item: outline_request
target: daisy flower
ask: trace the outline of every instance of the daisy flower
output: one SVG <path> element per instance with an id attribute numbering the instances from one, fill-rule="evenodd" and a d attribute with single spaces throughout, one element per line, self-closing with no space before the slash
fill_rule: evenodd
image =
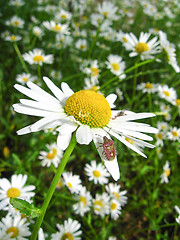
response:
<path id="1" fill-rule="evenodd" d="M 36 193 L 32 192 L 35 188 L 35 186 L 31 185 L 25 186 L 27 179 L 27 175 L 24 175 L 20 174 L 18 175 L 12 175 L 11 178 L 11 183 L 8 179 L 4 178 L 1 178 L 0 181 L 0 210 L 5 210 L 5 208 L 9 206 L 9 202 L 10 198 L 19 198 L 25 200 L 31 200 L 29 199 L 35 195 L 35 194 Z"/>
<path id="2" fill-rule="evenodd" d="M 64 182 L 63 180 L 64 185 L 66 185 L 70 192 L 73 193 L 79 193 L 80 189 L 81 191 L 82 185 L 81 180 L 79 176 L 80 175 L 73 175 L 72 172 L 64 172 L 62 175 Z"/>
<path id="3" fill-rule="evenodd" d="M 38 234 L 38 240 L 45 240 L 45 238 L 44 233 L 42 228 L 40 228 Z"/>
<path id="4" fill-rule="evenodd" d="M 16 6 L 17 7 L 21 6 L 25 4 L 24 1 L 20 0 L 10 0 L 9 5 L 12 6 Z"/>
<path id="5" fill-rule="evenodd" d="M 60 71 L 52 70 L 50 74 L 52 78 L 57 79 L 58 80 L 62 78 L 62 73 Z"/>
<path id="6" fill-rule="evenodd" d="M 84 39 L 80 39 L 76 41 L 75 46 L 76 48 L 82 50 L 82 51 L 86 51 L 87 49 L 87 41 Z"/>
<path id="7" fill-rule="evenodd" d="M 104 3 L 103 1 L 101 5 L 99 2 L 98 6 L 98 10 L 99 14 L 100 14 L 105 18 L 107 18 L 111 20 L 117 20 L 119 18 L 116 14 L 116 13 L 118 9 L 112 2 L 104 1 Z"/>
<path id="8" fill-rule="evenodd" d="M 20 40 L 21 40 L 21 36 L 17 35 L 13 35 L 15 34 L 11 35 L 10 35 L 5 38 L 6 41 L 12 42 L 16 42 Z"/>
<path id="9" fill-rule="evenodd" d="M 68 24 L 67 26 L 67 24 L 63 24 L 57 23 L 56 22 L 52 20 L 53 21 L 48 22 L 50 21 L 47 21 L 43 22 L 43 24 L 48 30 L 58 33 L 65 34 L 69 34 Z"/>
<path id="10" fill-rule="evenodd" d="M 135 56 L 140 55 L 141 60 L 150 59 L 154 57 L 152 55 L 156 54 L 160 51 L 159 42 L 157 41 L 157 37 L 155 37 L 152 39 L 148 41 L 149 38 L 151 34 L 150 33 L 146 33 L 142 32 L 140 34 L 139 41 L 137 38 L 133 33 L 128 34 L 127 32 L 125 36 L 125 37 L 127 41 L 128 48 L 133 51 L 129 54 L 130 57 L 134 57 Z"/>
<path id="11" fill-rule="evenodd" d="M 84 80 L 85 84 L 84 89 L 90 89 L 91 90 L 98 91 L 99 87 L 99 82 L 97 78 L 93 78 L 89 79 L 90 78 L 85 78 Z"/>
<path id="12" fill-rule="evenodd" d="M 81 217 L 84 216 L 85 213 L 89 211 L 92 204 L 91 201 L 92 201 L 92 197 L 90 193 L 86 189 L 86 187 L 82 187 L 79 193 L 75 196 L 75 201 L 76 199 L 77 203 L 73 205 L 73 209 L 75 212 L 75 213 L 80 215 Z"/>
<path id="13" fill-rule="evenodd" d="M 161 179 L 161 183 L 168 183 L 169 181 L 169 179 L 168 178 L 171 172 L 171 170 L 169 166 L 169 161 L 166 161 L 165 165 L 163 167 L 163 172 L 160 176 Z"/>
<path id="14" fill-rule="evenodd" d="M 167 138 L 173 141 L 177 141 L 175 140 L 179 141 L 180 139 L 180 127 L 179 129 L 176 127 L 170 127 L 169 131 L 167 133 Z"/>
<path id="15" fill-rule="evenodd" d="M 31 234 L 31 232 L 29 230 L 29 224 L 31 223 L 28 223 L 26 218 L 21 218 L 21 216 L 20 214 L 16 214 L 15 216 L 6 215 L 6 217 L 2 218 L 1 222 L 0 223 L 0 231 L 1 235 L 0 238 L 6 240 L 16 239 L 17 240 L 26 240 Z"/>
<path id="16" fill-rule="evenodd" d="M 23 74 L 18 74 L 16 78 L 16 81 L 24 85 L 27 81 L 34 81 L 35 79 L 36 78 L 30 75 L 32 74 L 26 73 L 21 73 Z"/>
<path id="17" fill-rule="evenodd" d="M 146 83 L 141 83 L 137 85 L 137 90 L 142 90 L 143 93 L 153 93 L 157 91 L 157 84 L 152 83 L 148 82 Z"/>
<path id="18" fill-rule="evenodd" d="M 169 102 L 172 103 L 173 103 L 174 100 L 177 99 L 177 95 L 175 90 L 173 90 L 175 89 L 171 87 L 171 88 L 167 85 L 158 85 L 158 89 L 157 90 L 160 98 L 164 99 Z"/>
<path id="19" fill-rule="evenodd" d="M 60 12 L 57 13 L 55 17 L 57 20 L 66 21 L 70 21 L 72 17 L 72 13 L 69 12 L 63 9 L 60 9 Z"/>
<path id="20" fill-rule="evenodd" d="M 110 197 L 117 200 L 121 205 L 122 206 L 124 206 L 127 202 L 128 197 L 124 195 L 128 192 L 126 190 L 122 191 L 120 191 L 120 185 L 119 185 L 115 183 L 109 183 L 109 184 L 105 186 L 106 191 L 109 193 Z"/>
<path id="21" fill-rule="evenodd" d="M 24 20 L 23 20 L 20 18 L 16 16 L 13 16 L 10 20 L 6 21 L 6 25 L 20 28 L 23 28 L 24 24 Z"/>
<path id="22" fill-rule="evenodd" d="M 171 120 L 171 116 L 170 112 L 171 110 L 171 106 L 163 103 L 160 103 L 160 110 L 166 114 L 164 116 L 167 121 L 170 121 Z"/>
<path id="23" fill-rule="evenodd" d="M 32 82 L 28 82 L 27 85 L 29 88 L 16 84 L 15 88 L 27 96 L 34 100 L 21 99 L 19 104 L 13 104 L 14 111 L 28 115 L 44 117 L 37 122 L 22 129 L 16 133 L 20 135 L 56 127 L 61 126 L 56 129 L 59 133 L 57 140 L 58 147 L 63 150 L 67 148 L 71 139 L 72 133 L 76 131 L 76 138 L 78 143 L 87 145 L 93 140 L 99 154 L 108 170 L 115 180 L 119 179 L 120 175 L 116 156 L 110 162 L 107 158 L 103 148 L 104 139 L 105 135 L 109 139 L 111 139 L 110 135 L 111 135 L 142 156 L 146 157 L 143 153 L 123 138 L 123 137 L 133 137 L 134 141 L 141 143 L 145 146 L 152 148 L 154 146 L 142 140 L 152 141 L 153 138 L 143 133 L 158 133 L 157 129 L 146 124 L 134 122 L 131 121 L 146 118 L 153 117 L 156 115 L 152 113 L 136 113 L 129 111 L 125 111 L 123 116 L 117 114 L 122 111 L 110 110 L 115 107 L 114 102 L 117 96 L 114 94 L 110 94 L 105 98 L 101 93 L 90 90 L 81 90 L 75 93 L 71 90 L 67 84 L 63 82 L 61 85 L 62 91 L 57 87 L 54 84 L 51 80 L 44 76 L 44 81 L 55 96 L 55 97 L 46 92 Z M 111 118 L 111 116 L 118 115 L 114 118 Z"/>
<path id="24" fill-rule="evenodd" d="M 39 27 L 38 26 L 34 26 L 32 30 L 32 32 L 37 38 L 41 39 L 44 34 L 43 30 Z"/>
<path id="25" fill-rule="evenodd" d="M 72 220 L 70 217 L 69 219 L 65 221 L 63 225 L 57 224 L 57 228 L 59 231 L 51 236 L 51 240 L 58 240 L 56 239 L 63 240 L 67 239 L 80 240 L 81 238 L 80 236 L 82 233 L 81 229 L 80 231 L 81 225 L 77 220 Z"/>
<path id="26" fill-rule="evenodd" d="M 175 49 L 174 45 L 170 43 L 167 39 L 167 37 L 166 33 L 165 33 L 161 31 L 159 31 L 160 43 L 161 47 L 163 50 L 164 51 L 167 62 L 170 64 L 177 73 L 180 72 L 180 68 L 177 63 Z"/>
<path id="27" fill-rule="evenodd" d="M 87 74 L 88 74 L 91 79 L 97 79 L 99 76 L 100 71 L 99 67 L 98 62 L 97 60 L 94 60 L 90 62 L 90 66 L 83 69 L 81 70 L 84 72 Z"/>
<path id="28" fill-rule="evenodd" d="M 174 207 L 176 211 L 179 215 L 176 219 L 176 221 L 179 225 L 180 223 L 180 208 L 177 206 Z"/>
<path id="29" fill-rule="evenodd" d="M 111 199 L 110 204 L 110 214 L 112 219 L 117 220 L 119 216 L 121 213 L 121 206 L 119 202 L 115 199 Z"/>
<path id="30" fill-rule="evenodd" d="M 157 128 L 161 131 L 167 131 L 168 127 L 169 126 L 167 122 L 157 122 Z"/>
<path id="31" fill-rule="evenodd" d="M 56 143 L 52 143 L 54 144 L 46 145 L 46 146 L 48 150 L 49 151 L 41 151 L 40 154 L 39 159 L 42 160 L 41 164 L 44 168 L 44 166 L 50 167 L 51 163 L 52 164 L 57 168 L 60 162 L 63 155 L 63 151 L 60 149 L 58 147 Z"/>
<path id="32" fill-rule="evenodd" d="M 126 77 L 126 75 L 121 73 L 125 72 L 124 71 L 125 69 L 125 63 L 126 62 L 122 61 L 122 57 L 121 57 L 117 55 L 111 55 L 113 54 L 109 55 L 107 59 L 109 60 L 105 62 L 107 66 L 108 70 L 109 68 L 111 72 L 116 75 L 120 75 L 121 74 L 123 75 L 119 76 L 120 79 L 122 79 Z"/>
<path id="33" fill-rule="evenodd" d="M 108 183 L 108 178 L 106 178 L 110 176 L 111 175 L 107 172 L 106 168 L 100 163 L 98 164 L 97 165 L 95 160 L 91 161 L 91 164 L 86 164 L 85 166 L 85 170 L 86 174 L 88 177 L 89 181 L 92 181 L 93 180 L 95 184 L 99 183 L 99 184 L 103 185 Z"/>
<path id="34" fill-rule="evenodd" d="M 160 131 L 155 135 L 156 137 L 156 146 L 164 146 L 164 144 L 163 140 L 166 139 L 166 133 L 164 131 Z"/>
<path id="35" fill-rule="evenodd" d="M 23 54 L 23 56 L 24 60 L 28 62 L 30 64 L 39 64 L 41 66 L 44 64 L 42 63 L 51 64 L 52 64 L 53 60 L 53 56 L 52 54 L 46 55 L 44 53 L 42 49 L 33 49 L 33 50 L 28 52 L 28 53 Z"/>
<path id="36" fill-rule="evenodd" d="M 98 194 L 97 193 L 94 200 L 93 198 L 93 206 L 95 214 L 100 215 L 102 217 L 103 217 L 108 214 L 109 214 L 110 210 L 109 204 L 110 198 L 107 193 L 104 192 L 102 195 Z"/>

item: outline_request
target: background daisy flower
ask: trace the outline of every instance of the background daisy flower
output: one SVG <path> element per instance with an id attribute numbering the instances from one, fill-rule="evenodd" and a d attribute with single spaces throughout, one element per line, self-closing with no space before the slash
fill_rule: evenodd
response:
<path id="1" fill-rule="evenodd" d="M 23 56 L 24 60 L 28 62 L 30 64 L 39 64 L 41 66 L 44 64 L 42 63 L 51 64 L 53 61 L 53 55 L 51 54 L 45 55 L 42 49 L 33 49 L 33 50 L 28 52 L 28 53 L 23 54 Z"/>
<path id="2" fill-rule="evenodd" d="M 81 191 L 82 185 L 81 180 L 79 176 L 80 175 L 73 175 L 72 172 L 65 172 L 62 174 L 63 180 L 63 182 L 66 187 L 67 185 L 67 187 L 71 193 L 79 193 L 80 189 Z"/>
<path id="3" fill-rule="evenodd" d="M 107 66 L 108 70 L 109 68 L 111 72 L 116 75 L 120 75 L 120 74 L 122 75 L 118 77 L 121 79 L 122 79 L 126 77 L 126 75 L 125 74 L 121 74 L 124 72 L 125 68 L 125 63 L 126 62 L 122 61 L 122 57 L 121 57 L 117 55 L 111 55 L 113 54 L 109 55 L 107 59 L 109 60 L 105 62 Z"/>
<path id="4" fill-rule="evenodd" d="M 103 217 L 108 214 L 109 214 L 110 210 L 109 205 L 110 198 L 108 194 L 104 192 L 104 193 L 100 195 L 101 194 L 96 194 L 95 197 L 95 199 L 93 199 L 93 205 L 94 213 L 101 216 L 102 217 Z"/>
<path id="5" fill-rule="evenodd" d="M 163 172 L 160 176 L 161 179 L 161 183 L 168 183 L 169 181 L 169 179 L 168 178 L 171 172 L 171 170 L 169 166 L 169 161 L 166 161 L 165 165 L 163 167 Z"/>

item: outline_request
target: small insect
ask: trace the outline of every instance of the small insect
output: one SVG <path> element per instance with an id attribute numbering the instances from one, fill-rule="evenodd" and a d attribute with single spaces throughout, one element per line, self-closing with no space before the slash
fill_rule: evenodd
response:
<path id="1" fill-rule="evenodd" d="M 103 146 L 104 153 L 107 159 L 107 160 L 111 161 L 115 159 L 116 153 L 116 152 L 113 140 L 109 139 L 105 136 L 103 138 L 102 148 Z"/>
<path id="2" fill-rule="evenodd" d="M 123 112 L 125 111 L 122 111 L 118 112 L 113 118 L 112 116 L 112 120 L 114 120 L 118 117 L 127 115 Z"/>

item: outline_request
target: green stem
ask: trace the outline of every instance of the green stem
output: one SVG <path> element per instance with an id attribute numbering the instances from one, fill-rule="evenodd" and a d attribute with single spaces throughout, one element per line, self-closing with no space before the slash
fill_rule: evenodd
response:
<path id="1" fill-rule="evenodd" d="M 30 45 L 30 50 L 33 49 L 36 42 L 37 38 L 35 35 L 34 38 L 32 40 L 31 47 Z"/>
<path id="2" fill-rule="evenodd" d="M 132 67 L 128 69 L 119 75 L 114 77 L 115 78 L 112 78 L 102 85 L 99 90 L 101 91 L 101 90 L 110 84 L 118 79 L 119 79 L 120 76 L 124 74 L 126 74 L 130 72 L 139 67 L 152 62 L 156 60 L 156 58 L 148 60 L 147 60 L 135 65 Z M 122 80 L 123 82 L 123 79 Z"/>
<path id="3" fill-rule="evenodd" d="M 131 106 L 132 106 L 136 92 L 137 78 L 138 67 L 136 67 L 134 72 L 133 85 L 133 90 L 132 97 Z M 138 65 L 139 59 L 138 59 L 135 65 L 135 66 Z"/>
<path id="4" fill-rule="evenodd" d="M 16 42 L 14 42 L 13 45 L 16 52 L 23 67 L 26 73 L 29 73 L 29 71 L 24 61 L 20 51 Z"/>
<path id="5" fill-rule="evenodd" d="M 75 134 L 74 134 L 71 139 L 70 143 L 64 154 L 62 159 L 57 170 L 56 175 L 55 175 L 53 180 L 49 189 L 46 197 L 41 208 L 41 213 L 39 217 L 38 217 L 32 233 L 31 240 L 36 240 L 39 229 L 40 228 L 45 214 L 50 201 L 56 188 L 56 187 L 61 176 L 67 163 L 70 156 L 76 144 L 76 139 Z"/>
<path id="6" fill-rule="evenodd" d="M 40 80 L 41 81 L 42 81 L 41 68 L 39 64 L 37 64 L 37 68 L 38 76 Z"/>
<path id="7" fill-rule="evenodd" d="M 178 108 L 177 108 L 173 115 L 171 120 L 169 124 L 171 127 L 173 125 L 175 120 L 178 115 L 179 111 L 178 112 Z"/>

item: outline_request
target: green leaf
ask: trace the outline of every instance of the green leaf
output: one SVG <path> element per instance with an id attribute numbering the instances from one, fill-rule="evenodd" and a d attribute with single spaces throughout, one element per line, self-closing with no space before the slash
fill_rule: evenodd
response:
<path id="1" fill-rule="evenodd" d="M 14 153 L 12 153 L 12 157 L 13 157 L 15 164 L 16 162 L 18 166 L 19 164 L 20 168 L 22 166 L 21 161 L 18 156 L 19 155 L 17 155 Z"/>
<path id="2" fill-rule="evenodd" d="M 31 216 L 33 218 L 38 217 L 40 214 L 41 210 L 33 205 L 33 203 L 28 203 L 27 201 L 20 199 L 14 198 L 10 198 L 10 204 L 15 208 L 19 210 L 19 211 L 27 216 Z"/>

